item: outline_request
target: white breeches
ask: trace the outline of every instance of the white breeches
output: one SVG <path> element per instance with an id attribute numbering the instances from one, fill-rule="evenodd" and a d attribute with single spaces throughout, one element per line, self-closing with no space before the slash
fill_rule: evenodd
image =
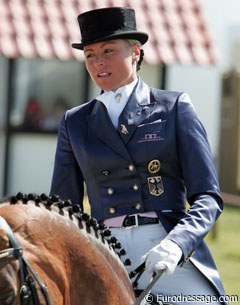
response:
<path id="1" fill-rule="evenodd" d="M 216 297 L 216 293 L 208 281 L 191 262 L 185 262 L 182 267 L 177 267 L 175 271 L 172 275 L 164 275 L 164 273 L 152 289 L 152 293 L 156 295 L 159 301 L 159 304 L 163 304 L 159 300 L 163 300 L 163 303 L 169 303 L 175 305 L 199 305 L 208 304 L 215 305 L 220 303 L 211 299 Z M 144 225 L 136 227 L 116 228 L 111 228 L 112 234 L 118 238 L 127 253 L 126 258 L 130 259 L 133 264 L 130 266 L 126 267 L 128 272 L 133 270 L 141 264 L 141 257 L 153 247 L 159 243 L 167 234 L 165 230 L 161 224 L 154 224 L 150 225 Z M 140 279 L 138 289 L 144 289 L 148 284 L 151 278 L 150 274 L 145 271 Z"/>

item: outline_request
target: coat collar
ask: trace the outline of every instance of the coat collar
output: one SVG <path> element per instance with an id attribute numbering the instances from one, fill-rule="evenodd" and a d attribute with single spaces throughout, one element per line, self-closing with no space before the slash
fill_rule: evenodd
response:
<path id="1" fill-rule="evenodd" d="M 95 104 L 92 112 L 87 119 L 88 119 L 89 128 L 91 128 L 100 139 L 106 144 L 111 147 L 117 152 L 125 157 L 129 158 L 130 157 L 125 145 L 130 139 L 134 133 L 139 124 L 150 114 L 152 106 L 150 103 L 150 90 L 148 86 L 140 79 L 139 80 L 128 101 L 124 109 L 119 118 L 118 130 L 116 130 L 111 121 L 108 115 L 106 107 L 104 106 L 102 102 L 95 100 Z"/>
<path id="2" fill-rule="evenodd" d="M 88 125 L 97 136 L 108 146 L 109 146 L 117 152 L 123 156 L 129 158 L 129 155 L 125 146 L 121 140 L 119 135 L 110 118 L 108 115 L 107 110 L 105 106 L 102 102 L 96 100 L 96 102 L 92 113 L 88 118 Z"/>
<path id="3" fill-rule="evenodd" d="M 119 118 L 118 130 L 124 142 L 127 143 L 130 139 L 136 129 L 141 123 L 149 114 L 151 112 L 150 95 L 150 91 L 148 86 L 140 79 L 138 83 L 129 99 L 129 100 L 121 114 Z"/>

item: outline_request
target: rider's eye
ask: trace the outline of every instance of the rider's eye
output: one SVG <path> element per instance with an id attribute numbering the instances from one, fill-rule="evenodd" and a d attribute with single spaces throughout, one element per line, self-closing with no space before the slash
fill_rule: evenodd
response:
<path id="1" fill-rule="evenodd" d="M 111 48 L 107 49 L 104 51 L 107 55 L 108 54 L 113 52 L 113 49 L 109 49 Z"/>
<path id="2" fill-rule="evenodd" d="M 86 59 L 89 59 L 93 57 L 94 55 L 91 53 L 85 55 Z"/>

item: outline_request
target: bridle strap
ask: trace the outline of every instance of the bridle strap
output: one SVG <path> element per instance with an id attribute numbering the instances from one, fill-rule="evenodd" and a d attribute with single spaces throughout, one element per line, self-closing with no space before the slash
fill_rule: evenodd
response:
<path id="1" fill-rule="evenodd" d="M 22 300 L 22 305 L 28 305 L 30 298 L 32 292 L 33 301 L 35 305 L 41 305 L 38 297 L 36 288 L 34 280 L 35 279 L 40 287 L 46 303 L 46 305 L 52 305 L 49 297 L 47 288 L 40 280 L 36 273 L 28 262 L 23 256 L 23 252 L 17 240 L 10 227 L 4 218 L 0 215 L 0 223 L 3 228 L 6 232 L 10 242 L 12 248 L 0 251 L 0 258 L 10 257 L 12 256 L 19 260 L 20 267 L 19 271 L 20 279 L 20 286 L 21 284 L 20 292 Z M 32 275 L 29 274 L 28 269 Z M 28 283 L 24 280 L 27 279 Z"/>
<path id="2" fill-rule="evenodd" d="M 4 218 L 0 216 L 0 222 L 1 226 L 5 231 L 6 232 L 10 242 L 12 248 L 1 251 L 1 253 L 3 257 L 7 257 L 7 253 L 9 258 L 10 257 L 12 256 L 19 260 L 20 269 L 19 267 L 20 284 L 20 293 L 23 305 L 27 305 L 29 303 L 30 293 L 26 283 L 25 284 L 24 270 L 22 256 L 22 248 L 21 248 L 10 227 Z"/>
<path id="3" fill-rule="evenodd" d="M 12 248 L 8 248 L 8 249 L 1 250 L 0 253 L 0 259 L 2 259 L 8 257 L 14 257 L 16 258 L 19 254 L 18 255 L 19 248 L 16 252 L 16 249 Z"/>
<path id="4" fill-rule="evenodd" d="M 41 291 L 45 299 L 47 305 L 51 305 L 51 302 L 49 296 L 47 286 L 42 283 L 34 270 L 25 258 L 23 256 L 23 261 L 28 269 L 30 270 L 30 272 L 33 276 L 32 281 L 34 277 L 38 284 L 41 289 Z"/>
<path id="5" fill-rule="evenodd" d="M 19 270 L 20 282 L 20 294 L 22 302 L 22 305 L 28 305 L 30 300 L 31 292 L 25 280 L 26 271 L 24 266 L 22 256 L 17 260 L 19 260 L 19 264 L 20 266 Z"/>

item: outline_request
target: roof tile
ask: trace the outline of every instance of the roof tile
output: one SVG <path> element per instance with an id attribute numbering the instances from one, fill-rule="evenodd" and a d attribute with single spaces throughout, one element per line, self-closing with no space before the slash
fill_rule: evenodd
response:
<path id="1" fill-rule="evenodd" d="M 110 6 L 128 6 L 133 7 L 136 11 L 136 17 L 139 30 L 148 32 L 149 36 L 149 40 L 147 44 L 143 46 L 145 53 L 145 61 L 151 64 L 161 63 L 170 64 L 177 62 L 183 64 L 195 63 L 200 64 L 215 64 L 218 58 L 216 49 L 210 33 L 208 24 L 204 16 L 199 0 L 113 0 L 94 0 L 90 1 L 80 0 L 27 0 L 1 0 L 0 5 L 0 55 L 11 57 L 23 56 L 28 57 L 57 58 L 61 60 L 66 60 L 74 58 L 78 60 L 83 60 L 83 56 L 82 52 L 71 48 L 71 43 L 80 41 L 80 33 L 77 21 L 77 16 L 81 13 L 88 10 Z"/>

